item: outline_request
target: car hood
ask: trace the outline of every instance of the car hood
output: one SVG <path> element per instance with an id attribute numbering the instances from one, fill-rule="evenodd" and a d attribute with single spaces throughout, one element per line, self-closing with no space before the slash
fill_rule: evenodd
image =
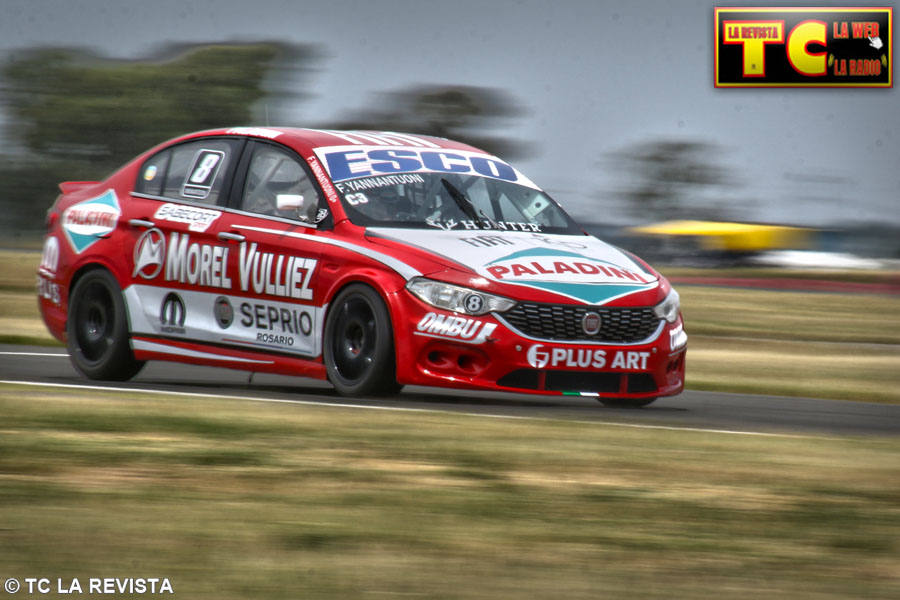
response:
<path id="1" fill-rule="evenodd" d="M 447 231 L 386 228 L 368 228 L 365 233 L 370 242 L 398 244 L 426 253 L 439 263 L 464 272 L 472 272 L 488 280 L 522 288 L 520 296 L 527 296 L 527 288 L 538 289 L 590 304 L 604 304 L 618 298 L 658 287 L 660 276 L 620 250 L 592 236 L 557 235 L 527 232 L 461 231 Z"/>

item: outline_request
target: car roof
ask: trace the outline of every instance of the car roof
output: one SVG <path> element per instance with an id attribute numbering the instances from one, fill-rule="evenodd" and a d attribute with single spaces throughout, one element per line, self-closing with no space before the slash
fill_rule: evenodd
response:
<path id="1" fill-rule="evenodd" d="M 209 130 L 186 135 L 175 141 L 184 141 L 195 138 L 213 136 L 243 136 L 276 141 L 302 151 L 338 146 L 384 146 L 411 147 L 453 150 L 461 150 L 484 153 L 484 151 L 466 144 L 443 138 L 417 134 L 381 131 L 335 130 L 280 127 L 265 127 L 247 126 Z"/>

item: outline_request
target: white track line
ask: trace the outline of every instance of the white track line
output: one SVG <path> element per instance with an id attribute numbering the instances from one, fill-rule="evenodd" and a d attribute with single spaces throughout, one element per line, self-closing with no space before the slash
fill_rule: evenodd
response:
<path id="1" fill-rule="evenodd" d="M 59 357 L 64 357 L 68 358 L 69 354 L 51 353 L 25 352 L 7 352 L 3 351 L 5 352 L 0 352 L 0 355 L 30 356 L 36 356 Z"/>
<path id="2" fill-rule="evenodd" d="M 499 419 L 553 422 L 572 422 L 602 426 L 654 430 L 709 433 L 748 436 L 800 439 L 840 440 L 844 438 L 820 436 L 702 428 L 591 421 L 571 421 L 564 419 L 480 413 L 461 412 L 433 409 L 383 406 L 302 400 L 294 400 L 245 396 L 184 392 L 139 388 L 110 387 L 104 386 L 48 383 L 8 380 L 0 380 L 0 384 L 71 389 L 79 389 L 97 391 L 138 393 L 212 399 L 225 399 L 267 403 L 303 405 L 337 408 L 375 410 L 399 412 L 440 414 Z"/>

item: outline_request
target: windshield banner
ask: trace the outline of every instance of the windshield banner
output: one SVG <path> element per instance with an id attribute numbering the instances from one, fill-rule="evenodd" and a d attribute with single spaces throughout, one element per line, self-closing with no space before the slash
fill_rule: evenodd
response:
<path id="1" fill-rule="evenodd" d="M 479 176 L 507 181 L 535 189 L 539 189 L 533 182 L 499 158 L 486 154 L 469 151 L 389 146 L 365 146 L 354 145 L 318 148 L 314 151 L 335 183 L 365 177 L 394 175 L 404 173 L 427 172 Z"/>

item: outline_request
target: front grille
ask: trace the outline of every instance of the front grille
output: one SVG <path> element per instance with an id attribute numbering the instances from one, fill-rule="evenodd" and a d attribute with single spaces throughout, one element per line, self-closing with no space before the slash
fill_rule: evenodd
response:
<path id="1" fill-rule="evenodd" d="M 590 392 L 604 394 L 617 394 L 624 391 L 629 394 L 652 393 L 658 390 L 652 375 L 647 373 L 638 373 L 624 374 L 605 372 L 552 370 L 542 371 L 531 369 L 518 369 L 503 376 L 496 382 L 501 387 L 548 391 L 567 391 Z M 623 390 L 622 378 L 626 378 Z"/>
<path id="2" fill-rule="evenodd" d="M 604 308 L 598 307 L 520 302 L 512 309 L 500 315 L 509 325 L 528 337 L 551 341 L 569 341 L 615 343 L 633 343 L 643 341 L 657 330 L 660 320 L 649 307 L 639 308 Z M 599 332 L 593 335 L 586 334 L 582 327 L 582 320 L 585 314 L 590 311 L 600 315 L 602 322 Z"/>

